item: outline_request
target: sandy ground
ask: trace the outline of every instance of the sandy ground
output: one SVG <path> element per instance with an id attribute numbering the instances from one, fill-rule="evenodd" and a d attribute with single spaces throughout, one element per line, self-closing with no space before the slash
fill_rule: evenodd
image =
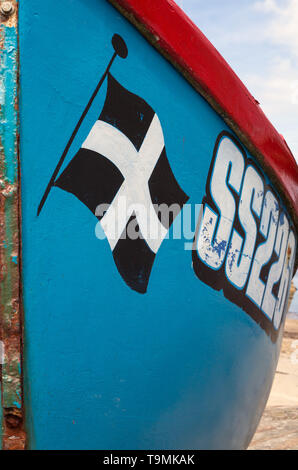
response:
<path id="1" fill-rule="evenodd" d="M 258 449 L 265 450 L 298 450 L 298 319 L 293 319 L 287 318 L 281 353 L 272 390 L 264 413 L 256 433 L 248 449 L 254 450 Z"/>

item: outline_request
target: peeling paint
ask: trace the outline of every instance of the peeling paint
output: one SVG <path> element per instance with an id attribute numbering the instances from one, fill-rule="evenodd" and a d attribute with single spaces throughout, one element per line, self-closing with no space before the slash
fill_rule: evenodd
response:
<path id="1" fill-rule="evenodd" d="M 23 425 L 22 374 L 21 366 L 22 358 L 22 316 L 20 296 L 20 268 L 18 263 L 20 246 L 19 169 L 18 143 L 19 137 L 18 114 L 18 54 L 17 1 L 14 1 L 15 13 L 8 19 L 2 18 L 0 26 L 0 216 L 1 220 L 0 227 L 0 253 L 0 338 L 3 344 L 4 354 L 1 375 L 2 440 L 2 446 L 3 450 L 14 449 L 24 449 L 25 443 L 25 436 Z"/>

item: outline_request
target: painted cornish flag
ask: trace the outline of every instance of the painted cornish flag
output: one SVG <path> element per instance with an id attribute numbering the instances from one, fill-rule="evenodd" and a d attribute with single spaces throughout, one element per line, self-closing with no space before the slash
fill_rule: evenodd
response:
<path id="1" fill-rule="evenodd" d="M 171 225 L 188 198 L 177 182 L 172 172 L 166 153 L 162 128 L 158 117 L 150 106 L 141 98 L 131 93 L 119 84 L 111 74 L 109 74 L 106 100 L 101 114 L 81 148 L 56 181 L 54 185 L 73 194 L 91 210 L 98 218 L 109 242 L 117 268 L 123 279 L 131 288 L 140 293 L 145 293 L 156 254 Z M 175 207 L 169 217 L 165 207 Z M 158 210 L 161 204 L 164 210 Z M 103 204 L 106 210 L 102 211 Z"/>

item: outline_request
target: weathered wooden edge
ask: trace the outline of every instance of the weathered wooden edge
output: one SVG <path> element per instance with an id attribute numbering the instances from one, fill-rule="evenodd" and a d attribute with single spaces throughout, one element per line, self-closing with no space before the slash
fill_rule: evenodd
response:
<path id="1" fill-rule="evenodd" d="M 19 55 L 18 32 L 18 0 L 12 0 L 14 11 L 10 16 L 1 15 L 0 20 L 0 179 L 0 335 L 4 350 L 4 359 L 1 369 L 1 403 L 3 416 L 2 429 L 2 450 L 21 450 L 25 448 L 24 416 L 22 374 L 23 318 L 21 296 L 21 275 L 20 194 L 19 153 Z"/>

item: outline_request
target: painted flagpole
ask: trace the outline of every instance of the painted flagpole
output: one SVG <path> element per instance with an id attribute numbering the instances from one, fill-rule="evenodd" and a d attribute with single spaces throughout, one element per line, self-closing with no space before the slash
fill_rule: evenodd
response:
<path id="1" fill-rule="evenodd" d="M 117 34 L 115 34 L 112 39 L 112 44 L 114 49 L 114 53 L 107 67 L 96 88 L 80 118 L 69 140 L 57 165 L 48 184 L 43 196 L 38 207 L 37 215 L 38 217 L 55 182 L 57 176 L 65 159 L 74 140 L 92 104 L 104 81 L 116 57 L 118 56 L 124 59 L 127 57 L 128 53 L 127 47 L 125 42 L 121 36 Z"/>

